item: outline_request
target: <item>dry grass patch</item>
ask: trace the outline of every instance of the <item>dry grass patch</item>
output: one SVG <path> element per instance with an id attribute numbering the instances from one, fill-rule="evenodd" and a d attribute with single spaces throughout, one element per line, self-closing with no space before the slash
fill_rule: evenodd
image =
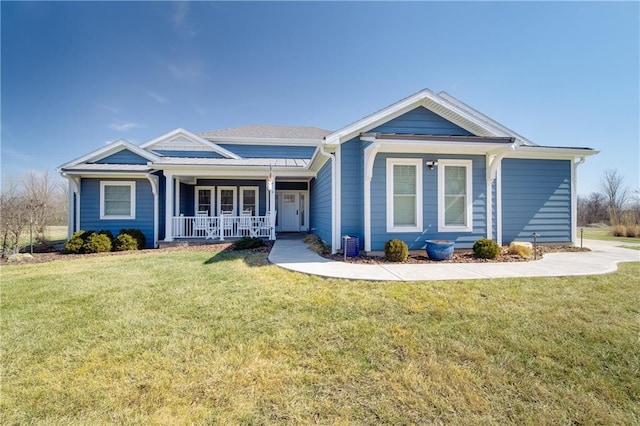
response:
<path id="1" fill-rule="evenodd" d="M 595 424 L 634 424 L 640 416 L 640 360 L 637 354 L 640 291 L 636 283 L 640 264 L 624 264 L 616 274 L 590 277 L 411 283 L 378 283 L 329 280 L 297 274 L 268 264 L 263 253 L 193 251 L 99 257 L 43 264 L 2 267 L 2 392 L 0 396 L 0 421 L 4 424 L 38 423 L 151 424 L 218 423 L 222 424 L 311 423 Z"/>

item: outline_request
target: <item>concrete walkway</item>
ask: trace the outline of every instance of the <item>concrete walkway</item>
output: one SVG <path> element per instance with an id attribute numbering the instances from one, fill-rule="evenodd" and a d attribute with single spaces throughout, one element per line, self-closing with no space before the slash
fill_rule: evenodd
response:
<path id="1" fill-rule="evenodd" d="M 615 271 L 618 263 L 640 261 L 640 251 L 619 246 L 631 244 L 607 241 L 585 240 L 584 246 L 590 248 L 591 252 L 553 253 L 546 254 L 542 259 L 536 261 L 504 263 L 467 263 L 419 264 L 357 264 L 334 261 L 322 257 L 308 249 L 307 245 L 298 239 L 283 239 L 276 241 L 269 255 L 270 262 L 289 270 L 326 277 L 364 280 L 387 281 L 450 280 L 519 277 L 563 276 L 604 274 Z"/>

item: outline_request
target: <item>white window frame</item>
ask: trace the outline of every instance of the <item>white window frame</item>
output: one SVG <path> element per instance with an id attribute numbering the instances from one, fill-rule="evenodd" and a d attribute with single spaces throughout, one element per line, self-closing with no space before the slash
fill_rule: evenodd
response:
<path id="1" fill-rule="evenodd" d="M 233 190 L 233 208 L 232 215 L 235 216 L 237 215 L 237 209 L 238 205 L 237 194 L 238 194 L 236 186 L 217 186 L 217 213 L 219 217 L 222 211 L 221 206 L 222 208 L 221 201 L 222 201 L 221 194 L 221 190 Z"/>
<path id="2" fill-rule="evenodd" d="M 136 205 L 135 201 L 136 199 L 136 181 L 100 181 L 100 220 L 114 220 L 135 219 Z M 130 215 L 107 215 L 105 212 L 105 186 L 130 186 Z"/>
<path id="3" fill-rule="evenodd" d="M 210 216 L 214 216 L 215 208 L 215 186 L 195 186 L 194 193 L 194 211 L 196 215 L 199 210 L 199 206 L 198 191 L 201 190 L 211 190 L 211 204 L 208 210 Z"/>
<path id="4" fill-rule="evenodd" d="M 251 191 L 251 190 L 255 191 L 255 216 L 259 216 L 259 188 L 258 186 L 239 186 L 239 201 L 240 209 L 239 211 L 241 215 L 244 211 L 244 202 L 243 191 L 247 190 Z"/>
<path id="5" fill-rule="evenodd" d="M 410 158 L 386 158 L 386 204 L 387 232 L 423 232 L 423 174 L 422 159 Z M 416 170 L 416 224 L 415 226 L 398 226 L 394 225 L 394 175 L 393 170 L 395 165 L 408 165 L 415 166 Z"/>
<path id="6" fill-rule="evenodd" d="M 472 173 L 473 171 L 472 160 L 448 159 L 438 159 L 438 232 L 473 232 L 473 182 Z M 465 187 L 466 195 L 466 212 L 465 225 L 461 226 L 456 225 L 454 226 L 445 224 L 445 169 L 447 166 L 466 167 L 466 183 Z"/>

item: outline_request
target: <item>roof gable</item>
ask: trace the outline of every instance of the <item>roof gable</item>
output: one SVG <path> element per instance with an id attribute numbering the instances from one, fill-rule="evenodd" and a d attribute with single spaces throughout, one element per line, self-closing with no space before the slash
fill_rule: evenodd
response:
<path id="1" fill-rule="evenodd" d="M 59 169 L 63 169 L 69 167 L 84 163 L 104 163 L 104 159 L 118 154 L 124 151 L 128 151 L 130 154 L 125 153 L 121 154 L 116 157 L 119 162 L 113 164 L 124 164 L 125 158 L 130 158 L 130 161 L 135 161 L 137 162 L 132 164 L 140 164 L 142 159 L 152 162 L 158 161 L 159 157 L 123 139 L 119 139 L 105 146 L 73 160 L 60 166 Z"/>
<path id="2" fill-rule="evenodd" d="M 375 133 L 417 134 L 424 135 L 466 136 L 472 136 L 470 132 L 436 114 L 422 106 L 420 106 L 397 117 L 370 130 L 370 132 Z"/>
<path id="3" fill-rule="evenodd" d="M 149 150 L 162 151 L 178 151 L 183 152 L 187 151 L 204 152 L 215 152 L 226 158 L 240 159 L 240 157 L 233 153 L 221 147 L 214 143 L 209 141 L 182 128 L 178 128 L 143 144 L 139 147 Z"/>
<path id="4" fill-rule="evenodd" d="M 368 132 L 377 127 L 421 106 L 463 129 L 472 135 L 486 137 L 515 137 L 517 144 L 532 144 L 531 142 L 514 132 L 445 93 L 441 96 L 428 89 L 425 89 L 384 108 L 332 133 L 325 138 L 326 142 L 330 144 L 340 144 L 364 132 Z"/>

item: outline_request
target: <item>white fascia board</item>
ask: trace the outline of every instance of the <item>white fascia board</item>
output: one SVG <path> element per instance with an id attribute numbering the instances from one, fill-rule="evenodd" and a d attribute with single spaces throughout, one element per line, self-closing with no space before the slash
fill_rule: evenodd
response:
<path id="1" fill-rule="evenodd" d="M 146 159 L 151 162 L 159 161 L 160 157 L 129 142 L 123 139 L 118 139 L 110 144 L 77 158 L 58 167 L 57 170 L 60 171 L 65 168 L 87 162 L 94 162 L 126 149 Z"/>
<path id="2" fill-rule="evenodd" d="M 437 94 L 440 98 L 453 104 L 467 113 L 476 117 L 482 121 L 499 129 L 527 145 L 536 146 L 536 144 L 521 135 L 489 117 L 472 107 L 459 100 L 446 92 L 441 92 Z"/>
<path id="3" fill-rule="evenodd" d="M 308 168 L 316 172 L 320 170 L 324 166 L 327 161 L 329 161 L 329 157 L 328 157 L 321 152 L 321 145 L 318 145 L 318 147 L 315 151 L 309 163 Z M 326 152 L 330 152 L 331 153 L 335 152 L 335 146 L 331 146 L 323 145 Z"/>
<path id="4" fill-rule="evenodd" d="M 221 147 L 216 144 L 193 133 L 183 128 L 178 128 L 174 130 L 153 139 L 140 145 L 140 148 L 148 149 L 159 143 L 176 137 L 177 136 L 181 135 L 191 140 L 202 144 L 208 147 L 213 151 L 228 158 L 241 159 L 241 157 Z"/>
<path id="5" fill-rule="evenodd" d="M 581 148 L 564 148 L 542 147 L 537 147 L 519 146 L 516 150 L 507 154 L 504 158 L 517 158 L 550 159 L 570 159 L 597 155 L 600 151 Z"/>
<path id="6" fill-rule="evenodd" d="M 480 129 L 484 131 L 483 136 L 515 136 L 481 119 L 471 112 L 437 95 L 429 89 L 425 89 L 343 128 L 325 137 L 325 141 L 329 144 L 338 144 L 348 140 L 360 133 L 365 132 L 385 122 L 393 119 L 417 107 L 421 106 L 449 120 L 474 134 Z"/>
<path id="7" fill-rule="evenodd" d="M 205 139 L 214 143 L 219 143 L 239 145 L 252 145 L 256 144 L 274 146 L 318 146 L 323 141 L 320 139 L 289 139 L 267 138 L 252 138 L 230 137 L 216 137 L 214 138 L 205 138 Z"/>
<path id="8" fill-rule="evenodd" d="M 324 138 L 325 144 L 339 144 L 350 139 L 360 133 L 364 132 L 398 116 L 418 106 L 424 98 L 426 94 L 435 94 L 428 89 L 425 89 L 417 93 L 399 101 L 377 112 L 367 116 L 328 135 Z"/>

